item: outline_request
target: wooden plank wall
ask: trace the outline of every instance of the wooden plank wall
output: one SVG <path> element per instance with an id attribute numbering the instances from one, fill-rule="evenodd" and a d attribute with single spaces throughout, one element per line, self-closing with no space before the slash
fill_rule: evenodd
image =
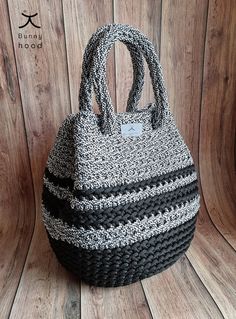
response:
<path id="1" fill-rule="evenodd" d="M 0 5 L 1 28 L 0 37 L 0 100 L 1 104 L 0 167 L 1 194 L 0 199 L 0 318 L 149 318 L 235 318 L 236 310 L 236 278 L 235 231 L 236 224 L 235 209 L 235 142 L 236 36 L 236 4 L 234 0 L 99 0 L 8 0 L 1 0 Z M 113 22 L 130 24 L 138 28 L 150 38 L 159 52 L 169 96 L 170 105 L 178 126 L 193 155 L 201 179 L 202 201 L 196 234 L 190 249 L 174 266 L 161 274 L 126 287 L 113 289 L 94 288 L 79 282 L 59 265 L 49 246 L 41 219 L 41 203 L 42 177 L 48 153 L 62 120 L 70 113 L 79 111 L 78 99 L 83 51 L 91 35 L 99 26 Z M 107 76 L 113 104 L 118 112 L 125 110 L 129 90 L 132 84 L 132 69 L 129 55 L 122 44 L 116 44 L 109 55 Z M 39 13 L 33 21 L 41 27 L 40 31 L 32 26 L 22 28 L 22 33 L 42 33 L 42 49 L 19 49 L 19 26 L 25 22 L 22 12 L 28 14 Z M 153 100 L 153 94 L 146 66 L 145 83 L 140 106 Z M 21 41 L 40 43 L 40 40 L 25 40 Z"/>

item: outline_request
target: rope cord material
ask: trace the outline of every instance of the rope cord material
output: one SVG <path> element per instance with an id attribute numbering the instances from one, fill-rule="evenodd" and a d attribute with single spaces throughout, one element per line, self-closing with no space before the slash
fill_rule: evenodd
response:
<path id="1" fill-rule="evenodd" d="M 92 80 L 91 68 L 93 60 L 94 54 L 98 45 L 100 40 L 105 36 L 110 27 L 109 25 L 105 25 L 97 30 L 92 36 L 89 41 L 85 49 L 83 59 L 82 70 L 81 83 L 79 97 L 80 105 L 80 109 L 85 109 L 87 105 L 92 105 L 92 87 L 90 84 Z M 133 67 L 133 83 L 128 98 L 126 111 L 130 112 L 136 110 L 142 93 L 142 89 L 144 84 L 144 66 L 142 54 L 132 45 L 128 44 L 130 43 L 123 42 L 127 47 L 130 53 L 132 63 Z M 105 78 L 101 80 L 103 85 L 106 87 L 106 91 L 108 92 L 108 88 Z M 103 113 L 103 111 L 100 112 Z"/>
<path id="2" fill-rule="evenodd" d="M 154 47 L 147 37 L 138 30 L 127 25 L 119 24 L 111 24 L 106 26 L 106 32 L 100 40 L 96 48 L 93 52 L 94 57 L 92 61 L 91 77 L 87 81 L 88 89 L 80 95 L 80 104 L 84 110 L 88 111 L 92 110 L 91 100 L 90 97 L 92 85 L 93 84 L 97 102 L 102 115 L 101 128 L 104 133 L 112 133 L 115 122 L 115 115 L 110 95 L 106 83 L 106 62 L 109 51 L 114 43 L 119 40 L 127 45 L 132 46 L 134 51 L 141 53 L 146 59 L 149 69 L 153 87 L 156 105 L 152 110 L 152 118 L 153 128 L 156 128 L 163 123 L 168 118 L 169 112 L 168 100 L 162 74 L 162 70 L 156 53 Z"/>

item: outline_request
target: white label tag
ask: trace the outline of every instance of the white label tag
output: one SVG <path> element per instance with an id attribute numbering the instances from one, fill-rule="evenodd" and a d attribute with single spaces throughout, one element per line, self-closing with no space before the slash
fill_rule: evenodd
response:
<path id="1" fill-rule="evenodd" d="M 142 123 L 128 123 L 126 124 L 122 124 L 121 127 L 121 133 L 123 137 L 125 137 L 140 136 L 142 133 L 142 129 L 143 127 Z"/>

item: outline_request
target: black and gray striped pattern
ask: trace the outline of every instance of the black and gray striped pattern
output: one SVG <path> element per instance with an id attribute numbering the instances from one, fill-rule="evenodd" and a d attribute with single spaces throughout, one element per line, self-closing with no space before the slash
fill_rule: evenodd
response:
<path id="1" fill-rule="evenodd" d="M 167 97 L 157 56 L 151 43 L 137 30 L 125 25 L 109 25 L 101 28 L 92 37 L 85 52 L 80 97 L 81 112 L 77 114 L 72 114 L 67 117 L 60 128 L 54 145 L 49 155 L 45 171 L 42 199 L 43 220 L 52 246 L 60 262 L 87 282 L 102 286 L 115 286 L 124 285 L 149 276 L 165 269 L 175 262 L 188 248 L 193 237 L 200 202 L 197 175 L 191 154 L 176 126 L 173 117 L 169 111 Z M 134 70 L 140 66 L 140 71 L 135 73 L 133 86 L 131 91 L 126 113 L 114 114 L 105 82 L 105 60 L 111 46 L 117 39 L 123 41 L 130 49 Z M 141 110 L 136 110 L 143 83 L 143 65 L 142 56 L 139 52 L 143 53 L 149 65 L 156 101 Z M 142 135 L 134 137 L 122 137 L 121 124 L 142 123 Z M 101 113 L 97 115 L 92 112 L 91 105 L 92 81 Z"/>

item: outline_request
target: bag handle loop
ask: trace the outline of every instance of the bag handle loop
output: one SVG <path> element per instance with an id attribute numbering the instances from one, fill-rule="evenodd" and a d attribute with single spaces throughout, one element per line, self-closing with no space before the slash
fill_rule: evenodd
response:
<path id="1" fill-rule="evenodd" d="M 106 25 L 101 27 L 93 34 L 88 43 L 85 49 L 83 57 L 82 70 L 80 91 L 79 93 L 80 109 L 85 109 L 88 104 L 92 108 L 92 90 L 91 81 L 92 83 L 91 74 L 91 70 L 93 63 L 94 54 L 99 43 L 99 42 L 110 29 L 110 25 Z M 127 112 L 131 112 L 136 110 L 141 97 L 143 87 L 144 83 L 144 69 L 143 56 L 134 46 L 124 42 L 128 49 L 129 50 L 133 67 L 133 83 L 129 95 L 126 108 Z M 108 89 L 106 79 L 101 79 L 102 83 L 106 88 L 107 93 Z M 104 111 L 100 109 L 101 113 Z"/>
<path id="2" fill-rule="evenodd" d="M 152 108 L 152 123 L 154 129 L 163 124 L 168 118 L 169 113 L 169 108 L 167 95 L 163 80 L 162 71 L 158 58 L 153 45 L 145 35 L 144 35 L 138 30 L 128 25 L 120 24 L 111 24 L 106 26 L 107 30 L 106 34 L 100 39 L 99 43 L 93 53 L 94 55 L 91 72 L 91 77 L 87 83 L 89 90 L 83 92 L 80 96 L 80 101 L 81 109 L 88 112 L 92 112 L 92 106 L 90 102 L 89 95 L 91 92 L 92 83 L 93 84 L 96 98 L 102 115 L 101 118 L 101 129 L 104 134 L 112 134 L 115 124 L 115 115 L 110 95 L 108 91 L 107 85 L 103 85 L 106 78 L 106 62 L 109 51 L 116 40 L 119 40 L 134 47 L 138 52 L 142 53 L 146 60 L 149 68 L 155 99 L 155 107 Z M 90 82 L 92 78 L 93 83 Z"/>

